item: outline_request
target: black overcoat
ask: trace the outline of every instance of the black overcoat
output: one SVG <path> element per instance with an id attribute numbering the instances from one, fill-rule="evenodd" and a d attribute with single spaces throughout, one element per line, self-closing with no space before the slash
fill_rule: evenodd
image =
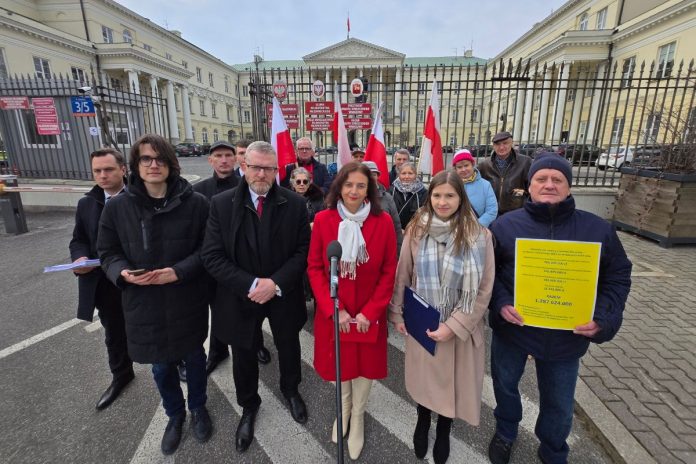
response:
<path id="1" fill-rule="evenodd" d="M 142 180 L 132 175 L 128 191 L 109 201 L 102 214 L 97 247 L 104 271 L 111 282 L 123 289 L 122 295 L 129 354 L 134 361 L 142 363 L 173 362 L 179 360 L 202 344 L 207 336 L 208 308 L 206 275 L 200 257 L 200 247 L 203 240 L 208 211 L 208 202 L 204 196 L 195 192 L 186 180 L 178 176 L 170 177 L 165 205 L 157 210 L 147 196 Z M 159 269 L 172 266 L 178 278 L 171 284 L 139 286 L 126 283 L 120 275 L 123 269 Z"/>
<path id="2" fill-rule="evenodd" d="M 252 349 L 257 326 L 264 317 L 268 317 L 275 336 L 282 340 L 297 336 L 307 318 L 302 279 L 306 269 L 310 234 L 305 199 L 293 192 L 274 184 L 266 196 L 261 219 L 256 214 L 246 180 L 242 178 L 238 187 L 213 197 L 201 255 L 207 271 L 218 283 L 215 303 L 212 307 L 212 319 L 213 335 L 222 342 L 243 348 Z M 256 277 L 271 278 L 283 293 L 262 305 L 252 302 L 248 297 L 250 287 Z"/>

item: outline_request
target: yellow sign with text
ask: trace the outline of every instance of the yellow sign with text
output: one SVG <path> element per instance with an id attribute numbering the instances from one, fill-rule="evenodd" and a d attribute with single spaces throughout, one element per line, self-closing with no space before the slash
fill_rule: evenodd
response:
<path id="1" fill-rule="evenodd" d="M 571 330 L 575 327 L 592 321 L 596 299 L 601 249 L 601 243 L 551 240 L 525 239 L 518 238 L 516 242 L 515 271 L 514 307 L 522 315 L 525 325 L 552 329 Z"/>

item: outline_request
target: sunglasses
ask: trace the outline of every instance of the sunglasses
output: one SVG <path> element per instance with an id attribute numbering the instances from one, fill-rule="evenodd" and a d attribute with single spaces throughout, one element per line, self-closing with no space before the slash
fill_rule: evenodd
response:
<path id="1" fill-rule="evenodd" d="M 309 180 L 307 179 L 296 179 L 295 182 L 296 185 L 307 185 L 309 184 Z"/>

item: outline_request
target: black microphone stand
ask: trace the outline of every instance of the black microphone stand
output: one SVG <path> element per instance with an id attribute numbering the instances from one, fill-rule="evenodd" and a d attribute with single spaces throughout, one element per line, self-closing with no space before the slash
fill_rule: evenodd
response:
<path id="1" fill-rule="evenodd" d="M 330 295 L 334 302 L 334 327 L 336 371 L 336 400 L 337 434 L 337 447 L 338 445 L 337 462 L 343 464 L 344 460 L 343 444 L 342 407 L 342 392 L 341 379 L 340 356 L 340 341 L 339 318 L 338 280 L 338 275 L 334 283 L 333 277 L 329 277 L 333 280 L 330 283 Z M 331 259 L 338 260 L 335 257 Z"/>

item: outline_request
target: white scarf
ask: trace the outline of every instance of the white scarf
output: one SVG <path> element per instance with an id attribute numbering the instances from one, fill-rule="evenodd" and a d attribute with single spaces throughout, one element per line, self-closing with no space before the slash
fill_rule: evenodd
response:
<path id="1" fill-rule="evenodd" d="M 344 278 L 355 280 L 357 265 L 363 264 L 369 260 L 369 256 L 366 248 L 366 243 L 362 234 L 361 229 L 363 223 L 369 215 L 371 206 L 369 202 L 364 202 L 355 214 L 349 212 L 340 199 L 337 203 L 337 211 L 342 219 L 338 229 L 338 240 L 342 248 L 342 254 L 340 264 L 340 276 Z"/>

